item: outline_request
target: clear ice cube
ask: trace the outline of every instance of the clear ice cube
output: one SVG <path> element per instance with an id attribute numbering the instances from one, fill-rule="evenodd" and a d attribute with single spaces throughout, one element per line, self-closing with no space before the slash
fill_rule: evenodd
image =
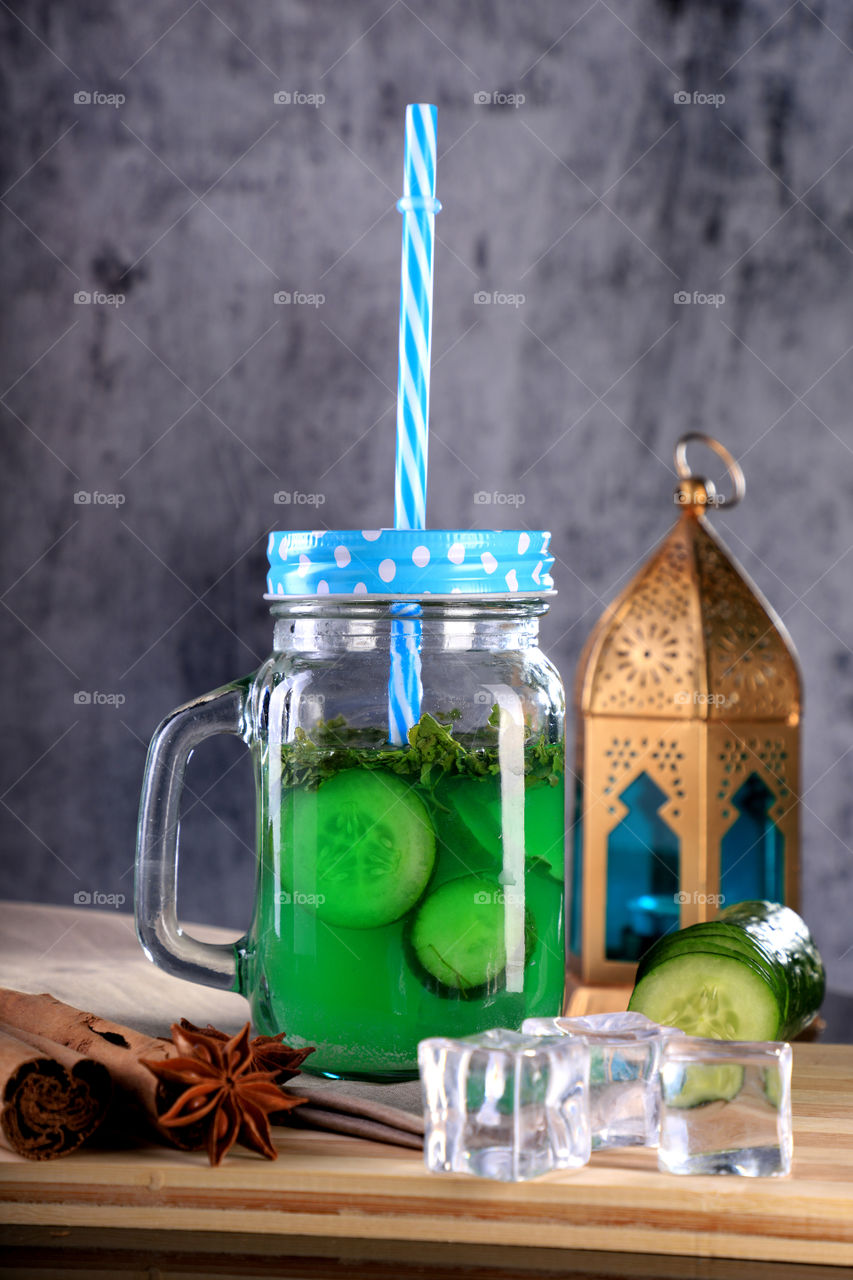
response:
<path id="1" fill-rule="evenodd" d="M 576 1168 L 589 1162 L 590 1140 L 588 1099 L 589 1049 L 585 1042 L 560 1036 L 533 1036 L 497 1029 L 462 1039 L 432 1038 L 420 1042 L 418 1055 L 425 1114 L 425 1162 L 430 1171 L 466 1173 L 505 1181 L 520 1181 L 555 1170 Z"/>
<path id="2" fill-rule="evenodd" d="M 591 1047 L 589 1097 L 592 1150 L 637 1145 L 656 1146 L 658 1140 L 660 1107 L 659 1088 L 659 1063 L 663 1044 L 669 1036 L 683 1036 L 677 1029 L 661 1026 L 638 1012 L 618 1012 L 570 1018 L 526 1019 L 522 1027 L 523 1032 L 544 1035 L 562 1034 L 571 1038 L 583 1037 Z"/>
<path id="3" fill-rule="evenodd" d="M 663 1050 L 660 1073 L 662 1106 L 658 1162 L 660 1170 L 680 1174 L 724 1173 L 751 1176 L 784 1175 L 790 1173 L 793 1147 L 790 1086 L 792 1053 L 788 1043 L 765 1042 L 757 1043 L 711 1040 L 686 1036 L 668 1041 Z"/>

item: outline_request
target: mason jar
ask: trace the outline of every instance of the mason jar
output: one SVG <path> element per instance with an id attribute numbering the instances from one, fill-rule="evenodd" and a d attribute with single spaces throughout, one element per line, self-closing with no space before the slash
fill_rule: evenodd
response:
<path id="1" fill-rule="evenodd" d="M 558 672 L 538 647 L 539 622 L 553 593 L 547 532 L 381 530 L 270 534 L 268 591 L 274 625 L 272 653 L 257 672 L 176 710 L 157 730 L 149 750 L 140 815 L 137 872 L 137 929 L 149 958 L 175 975 L 241 992 L 250 1002 L 257 1032 L 285 1032 L 290 1044 L 316 1046 L 303 1069 L 334 1076 L 392 1081 L 417 1075 L 417 1042 L 432 1035 L 462 1036 L 499 1026 L 518 1030 L 526 1017 L 558 1015 L 564 988 L 564 692 Z M 189 752 L 205 738 L 221 731 L 241 736 L 255 759 L 258 876 L 252 924 L 233 946 L 205 944 L 179 930 L 175 908 L 180 794 Z"/>

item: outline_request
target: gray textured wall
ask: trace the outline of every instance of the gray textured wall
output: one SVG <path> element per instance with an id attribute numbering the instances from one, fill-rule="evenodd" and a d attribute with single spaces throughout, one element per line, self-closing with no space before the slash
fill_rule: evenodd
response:
<path id="1" fill-rule="evenodd" d="M 2 894 L 68 903 L 79 889 L 129 895 L 138 791 L 147 737 L 168 708 L 258 664 L 270 643 L 263 591 L 265 534 L 271 527 L 374 526 L 391 523 L 402 119 L 407 100 L 438 103 L 440 156 L 430 520 L 434 525 L 544 525 L 553 529 L 560 593 L 544 642 L 567 676 L 600 608 L 673 520 L 671 445 L 684 428 L 717 432 L 744 461 L 748 501 L 714 523 L 784 617 L 801 652 L 806 679 L 804 904 L 839 988 L 853 991 L 851 678 L 853 440 L 849 420 L 853 349 L 853 12 L 847 0 L 705 0 L 593 0 L 409 4 L 402 0 L 181 1 L 12 0 L 0 13 L 4 42 L 3 299 L 3 654 Z M 244 925 L 252 893 L 250 773 L 237 744 L 213 743 L 192 762 L 183 905 L 188 914 Z M 325 295 L 323 306 L 273 304 L 277 289 Z M 725 295 L 724 305 L 674 305 L 678 289 Z M 525 295 L 522 306 L 474 304 L 476 290 Z M 126 295 L 123 306 L 74 304 L 79 290 Z M 322 506 L 274 505 L 277 490 L 322 495 Z M 476 491 L 523 495 L 519 507 L 474 504 Z M 75 705 L 77 690 L 122 695 L 125 704 Z M 322 105 L 273 103 L 274 91 L 325 95 Z M 524 94 L 523 104 L 478 105 L 476 93 Z M 77 491 L 123 496 L 123 505 L 74 503 Z M 74 102 L 79 92 L 125 95 L 122 105 Z M 676 104 L 675 93 L 724 94 L 725 102 Z"/>

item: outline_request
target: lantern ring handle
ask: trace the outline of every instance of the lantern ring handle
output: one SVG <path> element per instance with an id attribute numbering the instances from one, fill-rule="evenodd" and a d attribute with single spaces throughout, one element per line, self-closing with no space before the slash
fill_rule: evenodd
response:
<path id="1" fill-rule="evenodd" d="M 732 494 L 727 498 L 717 500 L 717 507 L 734 507 L 745 497 L 745 478 L 741 466 L 728 449 L 712 436 L 701 432 L 688 432 L 681 436 L 676 445 L 674 453 L 674 459 L 677 473 L 680 479 L 691 479 L 694 475 L 687 461 L 687 445 L 695 443 L 703 444 L 714 452 L 725 463 L 732 486 Z"/>

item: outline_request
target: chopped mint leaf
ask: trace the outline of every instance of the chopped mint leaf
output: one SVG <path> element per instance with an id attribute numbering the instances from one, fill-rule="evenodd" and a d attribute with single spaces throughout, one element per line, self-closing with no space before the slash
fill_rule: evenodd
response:
<path id="1" fill-rule="evenodd" d="M 438 718 L 425 712 L 408 733 L 408 746 L 390 746 L 382 729 L 348 725 L 342 716 L 320 723 L 311 739 L 302 727 L 296 729 L 293 740 L 282 747 L 282 786 L 314 789 L 340 771 L 353 768 L 384 769 L 419 785 L 431 792 L 444 777 L 482 777 L 501 774 L 496 740 L 489 734 L 486 745 L 482 745 L 482 736 L 468 735 L 463 739 L 454 737 L 451 726 L 440 723 Z M 525 781 L 528 786 L 543 783 L 558 785 L 564 770 L 564 752 L 562 744 L 547 742 L 543 735 L 527 742 L 525 748 Z M 494 705 L 488 723 L 494 729 L 500 708 Z"/>

